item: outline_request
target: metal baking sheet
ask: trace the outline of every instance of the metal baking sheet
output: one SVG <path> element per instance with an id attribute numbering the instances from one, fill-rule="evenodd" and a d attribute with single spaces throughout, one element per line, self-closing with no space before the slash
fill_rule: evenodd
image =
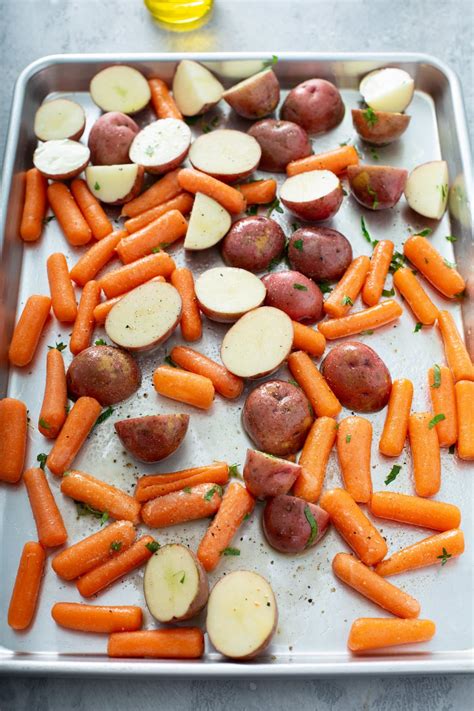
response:
<path id="1" fill-rule="evenodd" d="M 311 675 L 386 673 L 464 672 L 473 668 L 473 556 L 472 551 L 473 477 L 469 465 L 443 450 L 441 498 L 461 507 L 467 548 L 465 555 L 443 567 L 434 567 L 397 577 L 396 583 L 420 600 L 423 617 L 435 619 L 438 633 L 430 643 L 357 658 L 347 653 L 346 642 L 351 623 L 358 616 L 380 616 L 381 610 L 335 580 L 330 569 L 334 553 L 347 548 L 333 529 L 318 547 L 302 556 L 286 557 L 267 547 L 260 529 L 260 505 L 240 530 L 235 544 L 241 549 L 241 556 L 225 558 L 210 578 L 211 584 L 226 572 L 240 568 L 256 569 L 268 578 L 276 592 L 280 613 L 278 629 L 268 652 L 251 663 L 239 664 L 224 659 L 208 646 L 203 661 L 109 660 L 106 655 L 106 637 L 69 632 L 56 626 L 49 612 L 55 601 L 81 601 L 74 584 L 62 583 L 51 570 L 49 557 L 35 622 L 29 631 L 17 634 L 8 627 L 5 614 L 23 543 L 37 536 L 24 487 L 0 486 L 0 670 L 7 673 L 112 675 L 116 674 L 212 676 Z M 369 71 L 384 65 L 403 67 L 416 79 L 416 93 L 408 111 L 413 117 L 405 137 L 391 146 L 377 149 L 378 157 L 364 145 L 357 143 L 365 162 L 414 168 L 417 164 L 442 157 L 448 161 L 452 187 L 450 199 L 451 211 L 437 224 L 410 212 L 403 198 L 395 209 L 377 213 L 363 210 L 348 196 L 330 225 L 349 236 L 355 256 L 371 252 L 360 231 L 361 213 L 373 238 L 393 240 L 399 250 L 409 233 L 428 226 L 433 228 L 432 241 L 448 260 L 455 260 L 466 278 L 473 253 L 469 208 L 471 180 L 470 155 L 459 82 L 451 71 L 435 59 L 424 55 L 283 53 L 275 68 L 285 90 L 312 76 L 326 77 L 340 86 L 347 109 L 343 124 L 313 141 L 315 153 L 355 138 L 349 108 L 357 106 L 359 78 Z M 32 126 L 35 110 L 46 97 L 69 97 L 84 105 L 88 118 L 84 140 L 99 111 L 87 93 L 89 81 L 98 70 L 113 63 L 126 63 L 170 81 L 177 62 L 184 56 L 207 63 L 229 86 L 263 54 L 136 55 L 62 55 L 47 57 L 28 66 L 19 78 L 14 97 L 4 170 L 0 278 L 0 393 L 25 400 L 31 420 L 26 464 L 33 465 L 37 454 L 50 448 L 35 427 L 41 402 L 47 344 L 68 340 L 69 332 L 52 319 L 44 332 L 33 367 L 9 370 L 6 354 L 13 325 L 29 294 L 48 293 L 45 263 L 48 252 L 62 250 L 72 265 L 80 250 L 71 250 L 55 221 L 49 222 L 39 243 L 24 245 L 18 237 L 23 191 L 23 172 L 30 167 L 35 143 Z M 113 416 L 94 431 L 74 465 L 131 492 L 138 474 L 204 464 L 218 458 L 242 465 L 249 442 L 240 425 L 241 408 L 250 383 L 240 401 L 230 402 L 217 397 L 211 412 L 204 413 L 156 396 L 151 383 L 151 373 L 179 339 L 179 332 L 159 349 L 139 358 L 144 378 L 139 394 L 115 408 Z M 414 411 L 429 408 L 426 374 L 429 365 L 444 362 L 442 345 L 436 329 L 414 333 L 415 320 L 407 308 L 399 322 L 360 338 L 384 357 L 393 378 L 408 377 L 415 383 Z M 191 415 L 190 429 L 181 450 L 161 465 L 139 466 L 125 454 L 113 431 L 113 422 L 126 416 L 187 410 Z M 385 489 L 383 481 L 395 460 L 403 469 L 390 490 L 413 492 L 410 455 L 406 448 L 398 460 L 380 458 L 377 449 L 385 412 L 368 416 L 374 427 L 372 454 L 374 490 Z M 58 492 L 58 482 L 50 476 L 72 543 L 99 529 L 98 519 L 77 516 L 75 504 Z M 142 570 L 97 596 L 97 603 L 143 604 Z M 424 537 L 428 532 L 379 520 L 377 524 L 386 538 L 390 552 Z M 208 523 L 199 522 L 155 532 L 159 542 L 181 541 L 195 549 Z M 187 256 L 179 245 L 170 249 L 178 264 L 186 263 L 196 274 L 221 261 L 217 250 Z M 472 346 L 472 309 L 449 302 L 426 286 L 435 303 L 450 310 Z M 205 320 L 203 338 L 198 347 L 210 357 L 218 357 L 219 345 L 227 326 Z M 219 126 L 248 127 L 248 123 L 228 114 L 222 103 L 209 117 L 218 116 Z M 341 484 L 335 453 L 331 454 L 325 485 L 329 487 Z M 292 215 L 273 212 L 273 216 L 289 234 Z M 444 238 L 451 233 L 459 238 L 454 245 Z M 150 616 L 145 612 L 145 626 L 154 626 Z M 288 378 L 285 367 L 277 377 Z M 68 364 L 72 354 L 63 351 Z"/>

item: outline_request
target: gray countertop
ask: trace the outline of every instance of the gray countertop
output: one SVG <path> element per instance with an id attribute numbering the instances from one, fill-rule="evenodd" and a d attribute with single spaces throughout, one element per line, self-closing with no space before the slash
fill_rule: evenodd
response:
<path id="1" fill-rule="evenodd" d="M 473 55 L 473 3 L 466 0 L 351 0 L 217 0 L 213 17 L 205 27 L 188 34 L 168 33 L 158 28 L 151 20 L 141 0 L 0 0 L 0 39 L 2 75 L 0 110 L 0 156 L 3 152 L 13 85 L 20 70 L 33 60 L 47 54 L 76 52 L 261 50 L 275 52 L 289 50 L 342 51 L 418 51 L 432 54 L 448 63 L 458 73 L 463 86 L 471 136 L 474 128 L 472 59 Z M 358 709 L 384 711 L 408 711 L 422 709 L 432 711 L 464 711 L 471 707 L 474 690 L 474 678 L 465 676 L 438 676 L 434 677 L 317 679 L 313 680 L 200 681 L 184 680 L 89 680 L 0 678 L 0 711 L 30 711 L 134 709 L 145 711 L 153 709 L 208 711 L 247 711 L 269 709 L 276 711 L 293 708 L 322 711 L 346 711 Z"/>

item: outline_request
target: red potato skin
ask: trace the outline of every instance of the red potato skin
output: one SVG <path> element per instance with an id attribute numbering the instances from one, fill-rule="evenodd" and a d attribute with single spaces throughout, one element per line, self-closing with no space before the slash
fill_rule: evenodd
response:
<path id="1" fill-rule="evenodd" d="M 131 162 L 129 158 L 129 149 L 133 140 L 140 130 L 135 121 L 128 116 L 119 112 L 109 112 L 102 115 L 93 125 L 88 140 L 88 144 L 91 154 L 91 163 L 94 165 L 111 165 L 126 164 Z"/>
<path id="2" fill-rule="evenodd" d="M 347 175 L 352 195 L 360 204 L 369 209 L 377 211 L 394 207 L 398 202 L 405 188 L 408 175 L 406 170 L 390 166 L 372 165 L 359 165 L 347 167 Z"/>
<path id="3" fill-rule="evenodd" d="M 288 554 L 297 554 L 315 546 L 327 532 L 329 524 L 329 515 L 320 507 L 297 497 L 286 495 L 281 495 L 268 500 L 265 506 L 263 514 L 263 530 L 269 544 L 278 551 Z M 305 513 L 306 506 L 313 516 L 318 528 L 317 534 L 312 542 L 308 545 L 311 535 L 311 527 Z"/>
<path id="4" fill-rule="evenodd" d="M 247 83 L 244 87 L 240 87 L 240 83 L 225 91 L 222 98 L 231 106 L 236 113 L 245 118 L 250 119 L 258 119 L 271 113 L 278 105 L 280 98 L 280 86 L 277 78 L 273 71 L 260 72 L 252 77 L 252 83 Z"/>
<path id="5" fill-rule="evenodd" d="M 304 220 L 313 221 L 322 221 L 330 219 L 338 212 L 343 200 L 343 192 L 341 183 L 330 193 L 320 198 L 305 202 L 296 202 L 280 197 L 282 203 L 297 216 Z"/>
<path id="6" fill-rule="evenodd" d="M 222 243 L 222 255 L 226 263 L 233 267 L 242 268 L 252 272 L 258 272 L 269 268 L 271 262 L 282 254 L 285 244 L 285 234 L 277 222 L 262 215 L 245 217 L 234 222 Z"/>
<path id="7" fill-rule="evenodd" d="M 296 230 L 290 238 L 288 246 L 288 258 L 293 269 L 316 281 L 334 281 L 340 279 L 352 262 L 353 256 L 351 244 L 344 235 L 337 231 L 326 227 L 313 227 L 305 226 Z"/>
<path id="8" fill-rule="evenodd" d="M 155 415 L 126 419 L 115 423 L 114 427 L 124 447 L 137 459 L 146 463 L 151 463 L 159 461 L 169 456 L 176 451 L 181 444 L 186 434 L 189 423 L 189 414 L 168 414 L 166 415 Z"/>
<path id="9" fill-rule="evenodd" d="M 327 131 L 338 125 L 344 117 L 345 109 L 339 90 L 330 82 L 323 79 L 314 78 L 301 83 L 289 92 L 283 104 L 280 117 L 284 120 L 292 121 L 303 127 L 309 134 L 315 134 Z"/>
<path id="10" fill-rule="evenodd" d="M 126 399 L 132 395 L 141 386 L 141 373 L 138 365 L 130 354 L 118 348 L 106 345 L 89 347 L 74 357 L 66 372 L 68 396 L 74 400 L 83 396 L 93 397 L 103 406 L 111 405 Z"/>
<path id="11" fill-rule="evenodd" d="M 266 454 L 257 450 L 248 449 L 246 459 L 243 470 L 243 477 L 247 488 L 254 497 L 262 499 L 288 493 L 303 469 L 298 464 Z"/>
<path id="12" fill-rule="evenodd" d="M 371 115 L 374 118 L 369 122 L 366 118 L 366 111 L 362 109 L 352 109 L 352 119 L 353 125 L 359 136 L 367 143 L 380 146 L 387 145 L 399 139 L 408 127 L 411 117 L 405 114 L 379 111 L 373 111 Z"/>
<path id="13" fill-rule="evenodd" d="M 265 301 L 266 305 L 278 308 L 288 314 L 292 320 L 310 323 L 314 323 L 320 320 L 324 316 L 322 292 L 316 284 L 299 272 L 289 270 L 266 275 L 261 279 L 267 290 Z"/>
<path id="14" fill-rule="evenodd" d="M 285 121 L 274 119 L 264 119 L 257 122 L 248 130 L 248 134 L 254 137 L 258 142 L 262 150 L 259 166 L 260 170 L 285 173 L 287 163 L 312 155 L 312 146 L 307 133 L 301 126 L 291 121 Z"/>

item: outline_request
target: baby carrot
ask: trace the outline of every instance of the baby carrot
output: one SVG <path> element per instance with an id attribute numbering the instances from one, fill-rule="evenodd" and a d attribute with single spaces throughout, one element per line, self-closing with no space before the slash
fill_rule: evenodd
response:
<path id="1" fill-rule="evenodd" d="M 189 521 L 212 516 L 217 512 L 221 504 L 222 496 L 222 490 L 219 485 L 207 483 L 171 492 L 151 500 L 143 505 L 141 513 L 143 521 L 146 525 L 152 528 L 163 528 Z"/>
<path id="2" fill-rule="evenodd" d="M 243 380 L 229 372 L 223 365 L 217 363 L 191 348 L 183 346 L 177 346 L 172 349 L 170 356 L 173 362 L 182 368 L 189 371 L 208 378 L 213 384 L 216 391 L 224 397 L 232 399 L 240 396 L 243 390 L 244 384 Z"/>
<path id="3" fill-rule="evenodd" d="M 23 240 L 29 242 L 36 241 L 41 236 L 44 224 L 44 219 L 47 209 L 47 191 L 48 181 L 35 167 L 26 172 L 25 197 L 20 228 L 20 235 Z"/>
<path id="4" fill-rule="evenodd" d="M 474 381 L 474 365 L 471 360 L 461 336 L 457 328 L 452 314 L 447 311 L 440 311 L 438 317 L 438 326 L 443 340 L 445 353 L 448 364 L 453 374 L 455 382 L 459 380 L 467 380 Z"/>
<path id="5" fill-rule="evenodd" d="M 264 180 L 258 180 L 251 183 L 244 183 L 236 186 L 236 189 L 240 191 L 246 201 L 247 205 L 262 204 L 267 204 L 272 202 L 276 196 L 277 184 L 274 179 L 266 179 Z"/>
<path id="6" fill-rule="evenodd" d="M 202 657 L 204 650 L 204 636 L 200 628 L 194 627 L 181 627 L 177 628 L 146 630 L 132 632 L 114 633 L 109 636 L 107 653 L 109 657 L 126 657 L 176 659 L 189 659 Z"/>
<path id="7" fill-rule="evenodd" d="M 292 321 L 294 337 L 293 338 L 293 349 L 306 352 L 309 356 L 318 357 L 323 354 L 326 346 L 326 341 L 323 335 L 318 331 L 310 327 L 295 321 Z"/>
<path id="8" fill-rule="evenodd" d="M 391 322 L 398 319 L 401 315 L 403 311 L 401 306 L 396 301 L 388 299 L 376 305 L 341 318 L 332 319 L 318 323 L 318 329 L 327 339 L 332 340 L 378 328 Z"/>
<path id="9" fill-rule="evenodd" d="M 116 270 L 110 272 L 101 278 L 98 283 L 108 299 L 121 295 L 146 282 L 157 276 L 169 277 L 175 267 L 174 260 L 165 252 L 161 251 L 155 254 L 151 254 L 136 261 L 130 264 L 127 264 Z"/>
<path id="10" fill-rule="evenodd" d="M 364 255 L 354 259 L 338 283 L 324 303 L 324 311 L 333 318 L 341 318 L 348 312 L 353 305 L 362 288 L 371 264 L 369 257 Z"/>
<path id="11" fill-rule="evenodd" d="M 244 211 L 246 206 L 246 202 L 242 193 L 238 190 L 206 174 L 194 169 L 185 168 L 181 170 L 178 177 L 178 181 L 182 189 L 194 194 L 198 192 L 205 194 L 219 202 L 226 210 L 233 214 L 237 214 Z"/>
<path id="12" fill-rule="evenodd" d="M 29 297 L 25 305 L 18 321 L 15 327 L 9 349 L 9 357 L 10 363 L 19 367 L 23 367 L 29 364 L 34 357 L 43 328 L 50 313 L 51 301 L 49 297 L 41 295 L 34 295 Z"/>
<path id="13" fill-rule="evenodd" d="M 319 499 L 323 485 L 328 459 L 336 438 L 337 424 L 333 418 L 323 416 L 316 419 L 307 435 L 299 461 L 302 471 L 295 483 L 293 491 L 294 495 L 313 503 Z"/>
<path id="14" fill-rule="evenodd" d="M 348 647 L 353 652 L 360 652 L 405 644 L 411 644 L 429 641 L 434 635 L 436 630 L 435 623 L 430 620 L 378 618 L 358 618 L 353 623 L 349 634 Z"/>
<path id="15" fill-rule="evenodd" d="M 77 284 L 83 288 L 88 281 L 92 281 L 99 271 L 116 255 L 115 250 L 121 239 L 129 234 L 124 230 L 117 230 L 106 236 L 92 246 L 78 261 L 71 270 L 70 275 L 71 279 Z"/>
<path id="16" fill-rule="evenodd" d="M 408 431 L 412 458 L 416 495 L 424 497 L 431 497 L 439 491 L 441 478 L 440 451 L 438 438 L 434 424 L 433 414 L 428 412 L 413 413 L 409 416 L 408 425 Z"/>
<path id="17" fill-rule="evenodd" d="M 304 172 L 316 170 L 328 170 L 338 175 L 344 172 L 349 165 L 359 165 L 359 157 L 355 148 L 351 145 L 347 145 L 319 154 L 313 155 L 290 162 L 285 169 L 289 177 Z"/>
<path id="18" fill-rule="evenodd" d="M 71 465 L 75 457 L 78 453 L 100 414 L 101 407 L 98 401 L 93 398 L 84 396 L 79 398 L 73 406 L 47 458 L 47 465 L 51 472 L 56 475 L 62 475 Z"/>
<path id="19" fill-rule="evenodd" d="M 335 527 L 363 563 L 368 566 L 374 565 L 383 559 L 387 552 L 387 545 L 379 532 L 366 516 L 348 492 L 343 489 L 337 488 L 323 492 L 319 504 L 329 515 Z"/>
<path id="20" fill-rule="evenodd" d="M 379 450 L 384 456 L 396 457 L 400 455 L 404 446 L 408 429 L 408 423 L 413 395 L 413 385 L 411 381 L 406 379 L 393 380 L 386 417 L 382 434 L 379 444 Z"/>
<path id="21" fill-rule="evenodd" d="M 111 524 L 57 554 L 52 561 L 52 566 L 57 575 L 65 580 L 72 580 L 86 573 L 115 555 L 119 544 L 122 551 L 131 546 L 135 538 L 135 530 L 132 523 L 128 521 L 120 521 Z"/>
<path id="22" fill-rule="evenodd" d="M 370 504 L 370 510 L 377 517 L 441 531 L 458 528 L 461 520 L 461 513 L 456 505 L 398 493 L 385 492 L 375 492 L 372 496 Z"/>
<path id="23" fill-rule="evenodd" d="M 438 564 L 445 565 L 448 560 L 464 553 L 464 535 L 460 529 L 452 529 L 428 537 L 396 552 L 390 557 L 378 563 L 375 569 L 376 573 L 384 577 L 399 574 L 411 570 Z"/>
<path id="24" fill-rule="evenodd" d="M 134 217 L 148 210 L 172 199 L 183 191 L 178 181 L 178 176 L 180 169 L 175 170 L 167 173 L 139 196 L 124 205 L 121 212 L 122 216 L 130 217 Z"/>
<path id="25" fill-rule="evenodd" d="M 75 603 L 59 602 L 52 606 L 51 614 L 56 623 L 65 628 L 83 632 L 98 633 L 108 633 L 132 631 L 140 630 L 142 624 L 142 611 L 140 607 L 132 606 L 105 606 L 89 605 L 82 603 Z"/>
<path id="26" fill-rule="evenodd" d="M 69 189 L 64 183 L 55 182 L 49 185 L 47 189 L 47 195 L 49 203 L 69 243 L 74 246 L 80 246 L 89 242 L 92 236 L 92 232 Z"/>
<path id="27" fill-rule="evenodd" d="M 431 300 L 417 278 L 409 268 L 403 267 L 397 270 L 393 276 L 393 282 L 409 306 L 417 320 L 424 325 L 432 325 L 436 320 L 438 316 L 438 309 Z"/>
<path id="28" fill-rule="evenodd" d="M 71 352 L 76 355 L 90 346 L 92 336 L 95 324 L 93 313 L 94 309 L 100 303 L 100 287 L 98 282 L 91 280 L 85 284 L 81 296 L 77 313 L 77 317 L 74 323 L 69 346 Z"/>
<path id="29" fill-rule="evenodd" d="M 474 382 L 465 380 L 456 382 L 455 389 L 458 417 L 458 429 L 457 452 L 458 456 L 464 460 L 474 460 Z"/>
<path id="30" fill-rule="evenodd" d="M 117 253 L 119 257 L 124 264 L 128 264 L 168 246 L 185 235 L 187 230 L 187 222 L 181 213 L 177 210 L 171 210 L 147 225 L 140 230 L 133 233 L 122 238 L 116 248 Z"/>
<path id="31" fill-rule="evenodd" d="M 201 313 L 197 301 L 194 285 L 194 278 L 191 270 L 184 268 L 177 268 L 172 272 L 170 280 L 180 294 L 182 302 L 182 308 L 180 324 L 181 332 L 184 339 L 189 342 L 193 342 L 200 339 L 202 334 L 202 322 Z"/>
<path id="32" fill-rule="evenodd" d="M 449 447 L 457 441 L 457 433 L 458 429 L 454 381 L 451 371 L 448 367 L 436 365 L 428 370 L 428 377 L 429 391 L 431 398 L 433 411 L 434 415 L 444 414 L 444 419 L 438 422 L 435 426 L 440 447 Z"/>
<path id="33" fill-rule="evenodd" d="M 65 255 L 61 253 L 52 253 L 47 260 L 47 272 L 53 311 L 58 321 L 65 323 L 74 323 L 77 313 L 77 304 L 73 286 L 70 277 Z"/>
<path id="34" fill-rule="evenodd" d="M 30 541 L 25 544 L 22 552 L 8 611 L 8 625 L 16 630 L 24 630 L 31 624 L 36 608 L 42 578 L 44 570 L 45 556 L 44 550 L 38 542 Z"/>
<path id="35" fill-rule="evenodd" d="M 124 224 L 126 231 L 130 234 L 137 232 L 166 213 L 172 210 L 177 210 L 184 215 L 188 214 L 191 210 L 194 202 L 194 196 L 186 192 L 182 192 L 175 197 L 140 214 L 135 217 L 128 219 Z"/>
<path id="36" fill-rule="evenodd" d="M 340 553 L 334 557 L 332 564 L 333 571 L 338 578 L 364 596 L 387 611 L 402 618 L 417 618 L 421 609 L 417 600 L 387 581 L 350 554 Z"/>
<path id="37" fill-rule="evenodd" d="M 214 386 L 211 380 L 207 377 L 169 366 L 160 366 L 154 371 L 153 378 L 153 383 L 156 390 L 160 395 L 203 409 L 209 409 L 213 402 L 215 390 Z"/>
<path id="38" fill-rule="evenodd" d="M 441 255 L 426 238 L 420 235 L 413 235 L 404 243 L 404 254 L 409 260 L 425 277 L 439 291 L 447 297 L 453 298 L 462 292 L 465 287 L 465 282 L 463 278 L 451 264 L 445 259 Z"/>
<path id="39" fill-rule="evenodd" d="M 122 545 L 118 540 L 111 543 L 112 550 L 118 552 L 117 555 L 91 570 L 80 577 L 76 584 L 79 592 L 84 597 L 90 597 L 100 591 L 107 587 L 126 574 L 145 563 L 153 554 L 153 549 L 150 544 L 156 543 L 150 535 L 144 535 L 129 547 L 122 552 Z"/>
<path id="40" fill-rule="evenodd" d="M 225 492 L 216 515 L 211 523 L 199 545 L 197 555 L 206 570 L 210 572 L 218 565 L 221 555 L 231 542 L 246 515 L 251 513 L 256 502 L 245 487 L 232 481 Z"/>
<path id="41" fill-rule="evenodd" d="M 288 358 L 288 366 L 293 376 L 305 393 L 317 417 L 325 416 L 334 417 L 338 415 L 341 410 L 341 405 L 324 378 L 306 353 L 302 351 L 294 351 Z"/>
<path id="42" fill-rule="evenodd" d="M 139 523 L 140 504 L 131 496 L 119 489 L 88 474 L 74 470 L 69 472 L 62 479 L 60 488 L 62 493 L 77 501 L 85 503 L 97 510 L 108 513 L 111 517 L 117 520 L 128 520 L 135 524 Z"/>
<path id="43" fill-rule="evenodd" d="M 29 468 L 24 473 L 24 480 L 31 507 L 36 524 L 39 541 L 44 548 L 61 546 L 66 542 L 68 535 L 60 512 L 54 498 L 43 470 L 39 468 Z"/>
<path id="44" fill-rule="evenodd" d="M 81 179 L 77 178 L 71 181 L 71 192 L 80 210 L 91 230 L 93 236 L 96 240 L 100 240 L 113 232 L 113 227 L 105 212 L 99 202 L 89 190 L 85 181 Z"/>
<path id="45" fill-rule="evenodd" d="M 229 476 L 229 468 L 226 462 L 215 462 L 211 465 L 192 468 L 165 474 L 150 475 L 142 476 L 138 479 L 135 491 L 135 497 L 138 501 L 142 502 L 191 486 L 210 483 L 222 485 L 227 483 Z"/>
<path id="46" fill-rule="evenodd" d="M 381 240 L 375 245 L 370 262 L 370 266 L 362 291 L 362 300 L 369 306 L 373 306 L 378 303 L 382 294 L 386 277 L 388 273 L 394 250 L 394 245 L 392 241 L 388 240 Z"/>
<path id="47" fill-rule="evenodd" d="M 337 433 L 337 449 L 338 457 L 345 488 L 357 503 L 367 503 L 370 499 L 372 493 L 371 470 L 371 457 L 372 425 L 368 419 L 357 416 L 350 416 L 340 421 Z"/>
<path id="48" fill-rule="evenodd" d="M 156 78 L 148 79 L 151 95 L 151 102 L 156 114 L 159 119 L 172 118 L 183 120 L 183 117 L 170 93 L 166 84 L 162 79 Z"/>
<path id="49" fill-rule="evenodd" d="M 2 398 L 0 402 L 0 481 L 11 483 L 17 483 L 20 479 L 22 474 L 25 458 L 27 439 L 27 410 L 24 403 L 14 398 Z"/>

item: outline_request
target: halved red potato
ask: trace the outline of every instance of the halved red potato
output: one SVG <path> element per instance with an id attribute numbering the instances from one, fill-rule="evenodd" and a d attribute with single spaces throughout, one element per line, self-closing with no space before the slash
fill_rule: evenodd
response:
<path id="1" fill-rule="evenodd" d="M 282 494 L 287 494 L 300 474 L 302 469 L 300 465 L 257 450 L 248 449 L 246 459 L 243 470 L 243 476 L 247 489 L 257 498 L 265 498 L 275 496 Z"/>
<path id="2" fill-rule="evenodd" d="M 221 578 L 211 591 L 208 602 L 206 626 L 210 641 L 217 650 L 227 657 L 241 660 L 253 658 L 265 649 L 271 641 L 278 622 L 278 612 L 276 600 L 270 584 L 260 575 L 251 571 L 233 571 Z"/>
<path id="3" fill-rule="evenodd" d="M 221 129 L 199 136 L 192 145 L 189 152 L 189 158 L 193 167 L 218 179 L 225 182 L 232 182 L 247 177 L 257 168 L 261 155 L 261 149 L 257 141 L 251 136 L 240 131 L 229 129 Z"/>
<path id="4" fill-rule="evenodd" d="M 188 250 L 201 250 L 209 248 L 218 243 L 228 231 L 232 222 L 230 214 L 216 201 L 212 198 L 202 193 L 196 193 L 184 242 L 184 248 Z"/>
<path id="5" fill-rule="evenodd" d="M 375 70 L 364 77 L 361 82 L 359 89 L 366 104 L 373 109 L 378 111 L 397 112 L 403 112 L 407 107 L 412 99 L 414 91 L 414 81 L 410 75 L 404 70 L 397 68 L 385 68 Z"/>
<path id="6" fill-rule="evenodd" d="M 263 528 L 266 539 L 272 547 L 281 552 L 291 554 L 300 553 L 316 545 L 328 530 L 329 522 L 329 516 L 326 511 L 317 505 L 308 502 L 300 498 L 288 495 L 280 495 L 268 500 L 263 513 Z"/>
<path id="7" fill-rule="evenodd" d="M 181 61 L 178 65 L 174 77 L 172 86 L 174 99 L 179 109 L 184 116 L 192 116 L 201 114 L 207 111 L 220 101 L 225 88 L 222 85 L 207 68 L 196 62 L 187 59 Z"/>
<path id="8" fill-rule="evenodd" d="M 136 122 L 129 116 L 120 112 L 109 112 L 97 118 L 90 131 L 88 141 L 88 146 L 91 152 L 91 164 L 96 165 L 118 165 L 130 163 L 129 148 L 134 138 L 140 130 Z"/>
<path id="9" fill-rule="evenodd" d="M 257 119 L 266 116 L 272 112 L 278 104 L 280 96 L 280 88 L 278 80 L 271 68 L 259 72 L 235 85 L 223 93 L 223 98 L 240 116 L 250 119 Z"/>
<path id="10" fill-rule="evenodd" d="M 286 179 L 280 189 L 280 198 L 283 204 L 302 219 L 320 221 L 329 219 L 335 215 L 339 209 L 343 199 L 343 192 L 339 178 L 332 172 L 325 170 L 315 170 L 296 175 Z"/>
<path id="11" fill-rule="evenodd" d="M 211 319 L 220 322 L 234 322 L 244 314 L 261 305 L 265 299 L 266 289 L 260 279 L 250 272 L 243 269 L 228 267 L 216 267 L 203 272 L 196 281 L 195 290 L 200 309 Z"/>
<path id="12" fill-rule="evenodd" d="M 84 132 L 86 119 L 84 109 L 76 102 L 66 99 L 55 99 L 46 102 L 41 105 L 36 112 L 34 120 L 34 132 L 37 138 L 42 141 L 58 140 L 63 139 L 78 140 Z"/>
<path id="13" fill-rule="evenodd" d="M 91 79 L 89 90 L 93 100 L 104 112 L 115 111 L 127 114 L 134 114 L 140 111 L 149 103 L 151 96 L 149 85 L 144 76 L 137 69 L 123 65 L 115 65 L 100 71 Z"/>
<path id="14" fill-rule="evenodd" d="M 166 414 L 164 415 L 152 415 L 126 419 L 114 423 L 114 427 L 125 449 L 137 459 L 146 463 L 151 463 L 161 461 L 176 451 L 181 444 L 187 432 L 189 421 L 189 414 Z"/>
<path id="15" fill-rule="evenodd" d="M 186 157 L 191 143 L 191 131 L 189 127 L 184 121 L 173 118 L 165 118 L 153 122 L 141 130 L 132 141 L 129 151 L 129 157 L 132 162 L 143 166 L 148 173 L 157 174 L 168 172 L 178 167 Z"/>
<path id="16" fill-rule="evenodd" d="M 406 130 L 410 122 L 411 117 L 403 113 L 398 113 L 382 111 L 376 111 L 370 109 L 352 109 L 352 117 L 353 125 L 360 137 L 369 144 L 376 145 L 387 145 L 397 140 Z"/>
<path id="17" fill-rule="evenodd" d="M 39 145 L 34 152 L 33 157 L 33 164 L 44 177 L 54 180 L 67 180 L 77 176 L 85 169 L 89 162 L 90 156 L 90 152 L 88 147 L 76 141 L 67 139 L 60 139 L 58 140 L 49 140 Z"/>
<path id="18" fill-rule="evenodd" d="M 141 191 L 143 185 L 144 175 L 144 167 L 134 164 L 124 164 L 120 165 L 112 165 L 90 166 L 86 169 L 85 174 L 88 187 L 95 197 L 102 202 L 114 205 L 121 205 L 137 196 Z"/>
<path id="19" fill-rule="evenodd" d="M 447 205 L 449 188 L 449 179 L 447 163 L 444 161 L 433 161 L 418 166 L 411 172 L 407 180 L 405 188 L 405 196 L 410 207 L 419 214 L 429 218 L 440 219 L 444 213 Z"/>
<path id="20" fill-rule="evenodd" d="M 352 195 L 361 204 L 365 207 L 376 211 L 391 208 L 395 206 L 403 193 L 407 179 L 408 173 L 405 169 L 390 166 L 374 165 L 360 165 L 347 167 L 347 175 Z"/>

